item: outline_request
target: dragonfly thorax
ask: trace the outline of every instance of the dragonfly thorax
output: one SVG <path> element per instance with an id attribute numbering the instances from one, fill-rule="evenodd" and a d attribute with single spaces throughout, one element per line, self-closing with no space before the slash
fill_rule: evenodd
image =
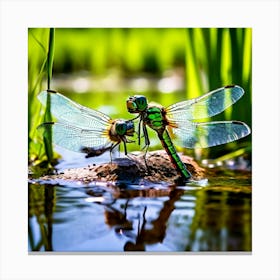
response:
<path id="1" fill-rule="evenodd" d="M 145 124 L 149 126 L 151 128 L 159 132 L 163 132 L 164 131 L 167 124 L 167 120 L 165 119 L 163 107 L 155 106 L 149 106 L 146 111 L 146 116 L 145 114 L 144 120 Z"/>

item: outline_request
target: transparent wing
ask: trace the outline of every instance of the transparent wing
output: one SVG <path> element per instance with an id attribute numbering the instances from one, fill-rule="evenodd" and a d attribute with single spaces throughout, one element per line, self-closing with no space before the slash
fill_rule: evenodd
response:
<path id="1" fill-rule="evenodd" d="M 170 121 L 180 121 L 200 119 L 207 118 L 216 115 L 220 113 L 240 99 L 244 95 L 244 90 L 240 87 L 236 85 L 231 85 L 233 86 L 228 86 L 217 89 L 197 98 L 176 103 L 166 108 L 167 116 Z"/>
<path id="2" fill-rule="evenodd" d="M 219 145 L 235 141 L 246 136 L 250 134 L 250 129 L 245 123 L 237 121 L 229 121 L 207 122 L 203 123 L 187 122 L 181 123 L 180 128 L 172 128 L 171 132 L 175 138 L 174 141 L 180 146 L 188 148 L 205 148 Z"/>
<path id="3" fill-rule="evenodd" d="M 78 127 L 88 129 L 102 129 L 111 121 L 110 117 L 100 112 L 83 106 L 79 104 L 56 92 L 49 92 L 50 99 L 51 111 L 52 115 L 61 121 L 66 122 Z M 38 96 L 38 98 L 45 107 L 48 101 L 48 92 L 43 90 Z"/>
<path id="4" fill-rule="evenodd" d="M 72 151 L 78 152 L 82 152 L 86 153 L 89 151 L 100 150 L 100 151 L 109 149 L 114 143 L 108 138 L 104 134 L 104 130 L 84 129 L 66 123 L 60 122 L 55 123 L 44 123 L 37 128 L 40 129 L 52 129 L 52 139 L 55 144 Z"/>

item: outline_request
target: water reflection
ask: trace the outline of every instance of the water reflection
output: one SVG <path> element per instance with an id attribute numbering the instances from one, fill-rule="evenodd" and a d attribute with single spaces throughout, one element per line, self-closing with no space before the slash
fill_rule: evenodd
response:
<path id="1" fill-rule="evenodd" d="M 118 191 L 114 191 L 98 184 L 91 186 L 66 186 L 29 184 L 29 251 L 90 252 L 150 251 L 154 252 L 205 251 L 251 251 L 251 201 L 250 180 L 245 178 L 235 181 L 238 185 L 234 187 L 229 177 L 227 181 L 223 181 L 222 188 L 220 180 L 212 180 L 210 186 L 201 188 L 188 186 L 177 188 L 170 188 L 136 189 L 132 187 Z"/>
<path id="2" fill-rule="evenodd" d="M 42 248 L 47 251 L 53 251 L 52 241 L 52 237 L 53 215 L 53 209 L 55 205 L 55 189 L 50 186 L 46 185 L 39 187 L 36 191 L 32 191 L 29 187 L 29 222 L 28 226 L 29 240 L 29 247 L 34 251 L 38 251 Z"/>

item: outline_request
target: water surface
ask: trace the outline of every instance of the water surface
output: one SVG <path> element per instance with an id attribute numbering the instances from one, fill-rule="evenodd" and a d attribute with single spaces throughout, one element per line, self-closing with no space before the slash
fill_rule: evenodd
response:
<path id="1" fill-rule="evenodd" d="M 112 252 L 135 251 L 166 252 L 204 252 L 251 251 L 252 247 L 251 232 L 251 175 L 249 171 L 218 169 L 207 180 L 201 181 L 195 184 L 191 183 L 184 186 L 168 187 L 159 184 L 150 186 L 128 185 L 122 185 L 120 191 L 108 187 L 106 183 L 94 183 L 86 185 L 62 182 L 58 184 L 29 181 L 29 237 L 28 244 L 30 251 L 83 252 Z M 70 161 L 69 158 L 57 166 L 61 169 L 78 166 L 87 163 L 93 159 L 86 159 L 82 162 L 80 158 Z"/>

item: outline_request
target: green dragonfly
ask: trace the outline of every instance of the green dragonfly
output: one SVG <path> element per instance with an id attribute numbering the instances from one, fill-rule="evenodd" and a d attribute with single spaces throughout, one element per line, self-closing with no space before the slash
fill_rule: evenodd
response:
<path id="1" fill-rule="evenodd" d="M 192 121 L 211 117 L 220 113 L 240 99 L 244 95 L 244 90 L 240 87 L 236 85 L 230 85 L 215 90 L 205 94 L 197 98 L 176 103 L 166 108 L 160 105 L 154 104 L 148 104 L 146 97 L 142 95 L 138 95 L 132 96 L 127 99 L 127 112 L 140 114 L 135 119 L 140 118 L 138 130 L 138 142 L 140 145 L 141 131 L 142 128 L 145 141 L 145 146 L 148 150 L 150 143 L 146 126 L 148 126 L 157 132 L 157 134 L 178 173 L 187 181 L 191 176 L 185 165 L 181 160 L 177 153 L 172 141 L 170 135 L 174 138 L 174 142 L 180 146 L 187 148 L 206 148 L 223 144 L 237 140 L 250 134 L 250 128 L 244 123 L 240 121 L 224 121 L 202 122 L 194 122 Z"/>
<path id="2" fill-rule="evenodd" d="M 100 155 L 109 150 L 111 155 L 112 150 L 122 142 L 123 142 L 125 155 L 127 155 L 127 150 L 126 143 L 134 142 L 126 137 L 134 135 L 134 122 L 129 120 L 116 119 L 114 120 L 105 114 L 98 111 L 83 106 L 69 99 L 56 91 L 48 90 L 46 91 L 42 91 L 38 96 L 39 100 L 45 107 L 48 101 L 48 94 L 50 98 L 51 113 L 57 120 L 57 122 L 45 122 L 38 127 L 52 128 L 52 132 L 53 142 L 57 145 L 72 151 L 86 153 L 88 157 Z"/>

